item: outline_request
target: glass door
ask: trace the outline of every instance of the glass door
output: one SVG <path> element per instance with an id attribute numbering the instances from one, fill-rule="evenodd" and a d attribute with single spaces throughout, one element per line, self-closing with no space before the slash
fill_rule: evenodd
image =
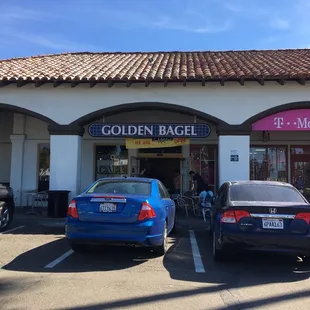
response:
<path id="1" fill-rule="evenodd" d="M 209 188 L 215 193 L 217 188 L 217 168 L 216 164 L 217 152 L 217 148 L 213 146 L 201 145 L 190 145 L 190 169 L 197 173 L 201 175 L 205 183 L 208 184 Z"/>
<path id="2" fill-rule="evenodd" d="M 310 146 L 305 146 L 297 147 L 293 146 L 291 149 L 291 182 L 297 189 L 301 191 L 306 198 L 306 199 L 310 200 Z"/>

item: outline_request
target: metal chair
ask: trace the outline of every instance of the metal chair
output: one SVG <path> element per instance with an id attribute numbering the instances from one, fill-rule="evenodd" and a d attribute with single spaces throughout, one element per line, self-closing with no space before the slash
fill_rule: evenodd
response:
<path id="1" fill-rule="evenodd" d="M 178 196 L 177 199 L 177 203 L 179 208 L 184 208 L 186 212 L 186 216 L 188 217 L 188 209 L 189 205 L 187 201 L 185 200 L 183 196 Z"/>
<path id="2" fill-rule="evenodd" d="M 30 196 L 31 198 L 31 211 L 30 211 L 25 214 L 30 215 L 39 215 L 34 209 L 35 207 L 39 207 L 39 204 L 42 203 L 46 204 L 47 202 L 47 192 L 43 191 L 44 192 L 38 192 L 34 190 L 30 191 L 26 191 L 24 194 L 27 198 L 27 206 L 29 205 L 28 200 Z"/>

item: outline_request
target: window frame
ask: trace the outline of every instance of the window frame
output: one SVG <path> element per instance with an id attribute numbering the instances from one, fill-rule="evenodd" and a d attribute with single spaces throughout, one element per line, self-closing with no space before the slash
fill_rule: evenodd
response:
<path id="1" fill-rule="evenodd" d="M 251 179 L 251 158 L 250 156 L 251 148 L 265 148 L 266 150 L 269 148 L 284 148 L 285 150 L 285 162 L 286 168 L 285 170 L 287 178 L 287 182 L 290 183 L 291 183 L 291 179 L 290 181 L 291 176 L 289 172 L 290 160 L 289 161 L 290 155 L 290 153 L 289 153 L 292 146 L 293 145 L 285 145 L 281 144 L 277 145 L 271 144 L 250 144 L 249 151 L 249 162 L 250 160 L 249 167 L 249 180 L 254 180 L 256 179 Z"/>
<path id="2" fill-rule="evenodd" d="M 37 159 L 36 182 L 36 189 L 38 192 L 40 188 L 39 184 L 40 180 L 40 157 L 41 151 L 44 147 L 46 147 L 48 148 L 50 153 L 51 153 L 51 147 L 50 142 L 39 142 L 37 145 Z M 50 184 L 50 175 L 48 178 L 48 188 Z M 50 171 L 50 159 L 49 162 L 49 168 L 48 168 Z M 42 149 L 41 148 L 42 146 Z"/>
<path id="3" fill-rule="evenodd" d="M 151 196 L 152 194 L 152 186 L 151 182 L 138 181 L 128 180 L 126 182 L 126 179 L 122 180 L 112 180 L 114 179 L 108 180 L 98 179 L 88 188 L 86 189 L 85 194 L 89 195 L 96 194 L 101 194 L 93 191 L 97 188 L 98 183 L 127 183 L 141 183 L 148 184 L 149 186 L 149 193 L 145 194 L 133 194 L 136 195 L 144 195 Z M 107 194 L 113 194 L 111 193 L 100 193 L 104 195 Z M 126 195 L 126 193 L 118 193 L 121 195 Z M 90 190 L 93 189 L 93 190 L 91 193 Z"/>
<path id="4" fill-rule="evenodd" d="M 170 196 L 167 190 L 164 185 L 161 181 L 156 182 L 158 183 L 159 194 L 160 194 L 161 199 L 170 199 Z M 162 197 L 161 194 L 160 188 L 161 189 L 163 189 L 161 190 L 165 193 L 163 194 L 167 197 Z"/>

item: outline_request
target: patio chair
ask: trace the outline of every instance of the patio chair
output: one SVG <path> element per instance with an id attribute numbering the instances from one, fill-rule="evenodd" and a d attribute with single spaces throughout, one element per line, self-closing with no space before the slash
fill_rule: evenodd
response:
<path id="1" fill-rule="evenodd" d="M 187 201 L 183 198 L 185 197 L 179 196 L 177 198 L 177 203 L 179 208 L 184 208 L 186 212 L 186 216 L 188 217 L 188 209 L 189 205 Z"/>

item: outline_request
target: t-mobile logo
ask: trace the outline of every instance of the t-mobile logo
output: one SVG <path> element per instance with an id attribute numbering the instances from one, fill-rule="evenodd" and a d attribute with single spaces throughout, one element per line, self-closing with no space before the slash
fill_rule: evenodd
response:
<path id="1" fill-rule="evenodd" d="M 274 125 L 277 126 L 275 127 L 280 129 L 283 125 L 284 123 L 284 118 L 280 117 L 275 117 L 274 120 Z"/>

